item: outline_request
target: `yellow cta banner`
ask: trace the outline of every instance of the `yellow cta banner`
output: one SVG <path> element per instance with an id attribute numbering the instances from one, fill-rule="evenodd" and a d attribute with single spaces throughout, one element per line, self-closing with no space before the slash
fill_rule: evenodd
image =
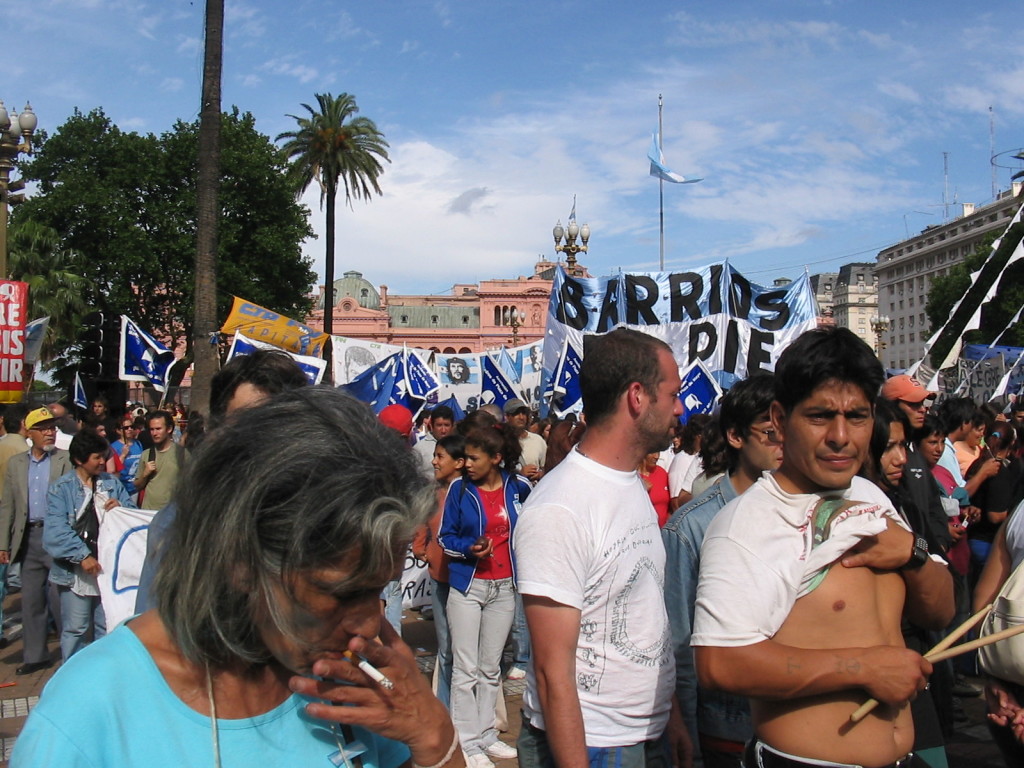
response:
<path id="1" fill-rule="evenodd" d="M 226 334 L 241 332 L 246 336 L 299 354 L 311 356 L 321 356 L 324 345 L 328 340 L 328 335 L 289 318 L 248 301 L 235 297 L 232 309 L 220 331 Z"/>

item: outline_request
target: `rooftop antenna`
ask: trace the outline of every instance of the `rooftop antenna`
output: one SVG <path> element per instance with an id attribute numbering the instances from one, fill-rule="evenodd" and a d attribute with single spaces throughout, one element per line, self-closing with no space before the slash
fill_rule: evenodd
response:
<path id="1" fill-rule="evenodd" d="M 993 107 L 990 104 L 989 111 L 990 154 L 991 178 L 991 190 L 992 200 L 996 199 L 998 193 L 997 184 L 997 169 L 995 163 L 995 136 L 994 113 Z"/>
<path id="2" fill-rule="evenodd" d="M 948 223 L 949 219 L 948 179 L 949 173 L 948 160 L 950 152 L 944 150 L 943 155 L 943 162 L 944 168 L 943 172 L 944 176 L 943 201 L 943 210 L 944 212 L 943 223 Z"/>

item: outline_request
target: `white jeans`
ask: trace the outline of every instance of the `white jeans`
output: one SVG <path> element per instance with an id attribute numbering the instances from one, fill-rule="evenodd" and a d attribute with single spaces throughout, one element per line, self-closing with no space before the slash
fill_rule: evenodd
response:
<path id="1" fill-rule="evenodd" d="M 500 660 L 513 620 L 515 605 L 513 579 L 490 580 L 475 578 L 466 595 L 454 587 L 450 590 L 447 607 L 453 661 L 451 687 L 451 714 L 464 751 L 469 755 L 480 753 L 499 739 L 494 727 L 496 699 L 500 692 Z"/>

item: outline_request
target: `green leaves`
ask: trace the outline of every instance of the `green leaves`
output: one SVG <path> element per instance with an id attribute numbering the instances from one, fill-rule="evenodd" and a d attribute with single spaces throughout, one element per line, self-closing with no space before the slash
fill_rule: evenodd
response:
<path id="1" fill-rule="evenodd" d="M 196 226 L 196 161 L 198 149 L 198 123 L 179 122 L 161 135 L 122 132 L 99 108 L 85 114 L 77 111 L 51 136 L 44 138 L 35 156 L 21 167 L 25 176 L 38 182 L 39 192 L 16 210 L 16 223 L 31 221 L 54 230 L 68 270 L 86 280 L 79 294 L 87 305 L 131 316 L 172 346 L 183 340 L 191 346 L 192 305 Z M 256 130 L 254 118 L 235 109 L 222 117 L 222 150 L 221 223 L 218 253 L 218 312 L 223 319 L 235 294 L 290 316 L 303 317 L 310 305 L 307 294 L 315 278 L 310 262 L 301 255 L 301 242 L 313 234 L 307 222 L 308 210 L 296 202 L 296 187 L 276 147 Z"/>

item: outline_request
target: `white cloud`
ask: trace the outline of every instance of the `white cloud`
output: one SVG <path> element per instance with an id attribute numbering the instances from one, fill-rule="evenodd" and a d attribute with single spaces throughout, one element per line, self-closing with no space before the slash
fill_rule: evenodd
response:
<path id="1" fill-rule="evenodd" d="M 243 39 L 251 39 L 262 38 L 266 35 L 267 21 L 265 14 L 259 9 L 241 0 L 228 0 L 225 4 L 225 36 L 237 36 Z"/>
<path id="2" fill-rule="evenodd" d="M 181 37 L 176 50 L 177 53 L 188 56 L 194 56 L 202 51 L 202 43 L 200 38 L 193 36 Z"/>
<path id="3" fill-rule="evenodd" d="M 878 91 L 897 100 L 915 104 L 920 104 L 922 100 L 919 94 L 913 88 L 902 83 L 889 81 L 878 83 Z"/>
<path id="4" fill-rule="evenodd" d="M 261 71 L 268 72 L 272 74 L 293 77 L 303 84 L 311 82 L 319 77 L 319 72 L 314 68 L 304 64 L 299 64 L 294 61 L 295 56 L 287 56 L 281 58 L 273 59 L 266 62 L 260 67 Z"/>
<path id="5" fill-rule="evenodd" d="M 177 77 L 169 77 L 162 80 L 160 86 L 160 90 L 166 92 L 173 92 L 180 91 L 184 86 L 184 79 Z"/>

